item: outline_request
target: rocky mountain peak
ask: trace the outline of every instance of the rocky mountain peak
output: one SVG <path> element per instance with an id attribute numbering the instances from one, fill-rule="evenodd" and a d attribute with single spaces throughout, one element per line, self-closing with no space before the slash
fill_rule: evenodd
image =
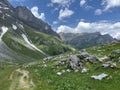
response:
<path id="1" fill-rule="evenodd" d="M 9 8 L 13 9 L 12 5 L 6 0 L 0 0 L 0 6 L 7 6 Z"/>
<path id="2" fill-rule="evenodd" d="M 21 20 L 32 21 L 33 18 L 34 20 L 34 17 L 30 10 L 28 9 L 26 8 L 28 7 L 22 6 L 18 6 L 18 8 L 17 6 L 15 10 L 17 15 Z"/>
<path id="3" fill-rule="evenodd" d="M 6 0 L 0 0 L 0 18 L 4 20 L 8 20 L 8 18 L 12 20 L 11 21 L 17 22 L 16 21 L 16 20 L 21 22 L 36 30 L 53 36 L 59 37 L 59 35 L 54 31 L 53 30 L 50 25 L 46 22 L 41 20 L 41 19 L 36 18 L 28 8 L 24 6 L 19 6 L 15 8 Z"/>
<path id="4" fill-rule="evenodd" d="M 55 32 L 54 32 L 49 24 L 44 21 L 43 21 L 40 19 L 36 18 L 28 8 L 24 6 L 19 6 L 15 8 L 15 11 L 17 18 L 29 26 L 35 29 L 44 33 L 58 37 L 60 36 Z"/>

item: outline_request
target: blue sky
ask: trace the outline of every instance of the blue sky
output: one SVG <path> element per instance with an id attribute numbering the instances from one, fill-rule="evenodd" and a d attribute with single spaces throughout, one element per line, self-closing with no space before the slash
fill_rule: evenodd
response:
<path id="1" fill-rule="evenodd" d="M 78 33 L 85 32 L 94 32 L 98 31 L 102 33 L 103 34 L 107 34 L 107 33 L 116 38 L 120 38 L 120 0 L 9 0 L 14 7 L 22 5 L 28 7 L 36 17 L 41 19 L 47 22 L 51 25 L 54 30 L 57 30 L 57 32 L 74 32 Z"/>

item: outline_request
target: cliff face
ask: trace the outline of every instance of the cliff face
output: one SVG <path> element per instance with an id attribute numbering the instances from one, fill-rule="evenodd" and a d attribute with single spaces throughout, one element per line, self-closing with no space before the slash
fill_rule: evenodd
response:
<path id="1" fill-rule="evenodd" d="M 31 13 L 32 12 L 25 7 L 23 6 L 17 6 L 19 7 L 15 8 L 15 11 L 17 18 L 29 26 L 41 32 L 51 35 L 58 37 L 60 36 L 55 32 L 53 31 L 50 25 L 49 25 L 45 22 L 40 19 L 37 18 Z"/>
<path id="2" fill-rule="evenodd" d="M 1 0 L 0 3 L 0 17 L 7 18 L 9 17 L 9 19 L 15 19 L 18 20 L 23 23 L 36 30 L 50 35 L 54 36 L 59 38 L 59 35 L 54 31 L 53 30 L 50 25 L 46 22 L 42 21 L 42 20 L 35 17 L 29 9 L 24 6 L 19 6 L 15 8 L 6 0 Z M 12 20 L 14 21 L 16 20 Z"/>

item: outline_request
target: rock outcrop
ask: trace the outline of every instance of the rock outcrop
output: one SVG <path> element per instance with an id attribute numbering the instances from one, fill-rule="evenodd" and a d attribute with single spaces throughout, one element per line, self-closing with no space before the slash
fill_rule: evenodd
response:
<path id="1" fill-rule="evenodd" d="M 28 8 L 24 6 L 19 6 L 15 8 L 15 11 L 17 18 L 29 26 L 41 32 L 51 35 L 58 37 L 60 36 L 54 31 L 52 29 L 50 25 L 44 21 L 43 21 L 40 19 L 36 18 Z"/>
<path id="2" fill-rule="evenodd" d="M 71 56 L 68 60 L 68 64 L 75 72 L 79 71 L 79 68 L 82 68 L 83 64 L 81 63 L 79 58 L 75 55 L 71 55 Z"/>

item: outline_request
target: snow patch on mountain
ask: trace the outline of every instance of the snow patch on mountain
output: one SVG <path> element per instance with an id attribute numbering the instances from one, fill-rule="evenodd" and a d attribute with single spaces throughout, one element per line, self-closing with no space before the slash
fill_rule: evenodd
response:
<path id="1" fill-rule="evenodd" d="M 10 15 L 6 13 L 5 15 L 8 17 L 12 17 Z"/>
<path id="2" fill-rule="evenodd" d="M 10 9 L 8 7 L 4 7 L 0 6 L 0 8 L 7 10 Z"/>
<path id="3" fill-rule="evenodd" d="M 6 6 L 8 5 L 6 5 L 1 2 L 0 3 L 1 5 Z"/>
<path id="4" fill-rule="evenodd" d="M 4 35 L 8 30 L 8 28 L 4 26 L 1 27 L 2 31 L 2 32 L 0 36 L 0 40 L 1 42 L 2 38 Z"/>
<path id="5" fill-rule="evenodd" d="M 40 52 L 45 55 L 46 55 L 43 51 L 39 49 L 34 45 L 30 42 L 25 34 L 22 34 L 23 39 L 27 42 L 26 43 L 36 50 Z"/>
<path id="6" fill-rule="evenodd" d="M 13 24 L 12 23 L 12 27 L 15 31 L 17 28 L 17 26 Z"/>
<path id="7" fill-rule="evenodd" d="M 24 28 L 22 24 L 19 24 L 20 28 L 24 29 Z"/>
<path id="8" fill-rule="evenodd" d="M 16 25 L 21 29 L 24 29 L 24 26 L 21 24 L 17 22 L 16 21 Z"/>
<path id="9" fill-rule="evenodd" d="M 10 9 L 7 7 L 3 7 L 3 9 L 8 10 L 6 9 Z"/>

